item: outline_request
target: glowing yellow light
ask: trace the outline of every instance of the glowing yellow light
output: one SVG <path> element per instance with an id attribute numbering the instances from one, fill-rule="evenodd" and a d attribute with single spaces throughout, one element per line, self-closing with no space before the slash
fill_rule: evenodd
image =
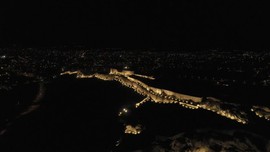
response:
<path id="1" fill-rule="evenodd" d="M 135 135 L 140 134 L 142 130 L 140 126 L 141 125 L 136 125 L 134 128 L 132 125 L 128 125 L 125 127 L 125 131 L 123 131 L 127 134 L 131 134 Z"/>
<path id="2" fill-rule="evenodd" d="M 126 114 L 128 111 L 125 107 L 123 110 Z"/>
<path id="3" fill-rule="evenodd" d="M 193 109 L 203 109 L 211 111 L 216 113 L 220 115 L 244 124 L 248 123 L 246 117 L 245 118 L 246 112 L 240 111 L 236 114 L 228 109 L 222 109 L 222 104 L 226 104 L 228 103 L 223 103 L 218 99 L 211 97 L 207 97 L 206 100 L 208 102 L 203 102 L 201 97 L 197 97 L 183 94 L 175 92 L 168 90 L 152 87 L 130 76 L 135 76 L 149 79 L 153 80 L 154 78 L 150 76 L 141 75 L 139 74 L 135 74 L 134 71 L 122 70 L 124 71 L 119 71 L 115 69 L 111 69 L 109 74 L 101 74 L 97 73 L 89 75 L 86 75 L 79 71 L 67 71 L 60 74 L 61 75 L 69 74 L 67 75 L 76 74 L 78 78 L 95 78 L 100 79 L 106 81 L 112 81 L 114 80 L 120 83 L 124 86 L 128 87 L 132 89 L 136 92 L 146 97 L 142 101 L 135 104 L 136 109 L 137 108 L 147 101 L 151 101 L 155 103 L 170 104 L 178 104 L 186 108 Z M 263 117 L 268 120 L 270 119 L 270 109 L 253 107 L 251 111 L 255 112 L 256 116 Z M 128 112 L 128 109 L 124 108 L 119 114 L 119 116 L 123 114 Z"/>

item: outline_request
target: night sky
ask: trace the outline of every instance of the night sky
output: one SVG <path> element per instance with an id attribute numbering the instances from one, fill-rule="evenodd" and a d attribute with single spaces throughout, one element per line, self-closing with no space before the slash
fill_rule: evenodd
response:
<path id="1" fill-rule="evenodd" d="M 241 3 L 232 1 L 212 2 L 200 1 L 202 2 L 180 1 L 178 2 L 157 0 L 153 1 L 121 0 L 68 0 L 64 1 L 54 0 L 26 1 L 16 0 L 11 0 L 4 4 L 1 4 L 0 15 L 0 47 L 20 46 L 24 47 L 53 46 L 76 46 L 78 45 L 97 48 L 109 47 L 120 48 L 126 47 L 131 48 L 158 48 L 162 47 L 167 48 L 204 49 L 213 49 L 217 48 L 230 49 L 266 49 L 270 47 L 269 38 L 269 18 L 267 5 L 257 1 Z"/>

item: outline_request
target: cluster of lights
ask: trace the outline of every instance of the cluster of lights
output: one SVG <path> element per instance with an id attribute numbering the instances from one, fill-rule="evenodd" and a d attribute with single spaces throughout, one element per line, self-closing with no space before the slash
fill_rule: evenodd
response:
<path id="1" fill-rule="evenodd" d="M 235 115 L 228 111 L 224 110 L 220 110 L 216 112 L 215 110 L 210 110 L 214 112 L 215 112 L 220 115 L 228 118 L 232 120 L 235 120 L 240 123 L 244 124 L 248 123 L 248 120 L 243 118 L 241 118 L 236 115 Z"/>
<path id="2" fill-rule="evenodd" d="M 215 102 L 215 106 L 208 105 L 207 103 L 203 103 L 199 105 L 198 106 L 203 109 L 210 111 L 211 111 L 217 114 L 228 118 L 232 120 L 234 120 L 238 122 L 243 124 L 247 124 L 248 123 L 248 119 L 246 117 L 247 114 L 243 111 L 238 112 L 239 115 L 234 114 L 229 110 L 224 110 L 220 108 L 222 103 L 220 102 L 212 101 L 210 102 Z"/>
<path id="3" fill-rule="evenodd" d="M 253 106 L 253 108 L 251 108 L 251 111 L 255 113 L 258 117 L 263 118 L 269 121 L 270 119 L 270 109 L 266 107 L 258 106 Z"/>
<path id="4" fill-rule="evenodd" d="M 111 69 L 109 74 L 101 74 L 95 73 L 97 74 L 87 75 L 83 74 L 79 71 L 75 71 L 73 72 L 69 71 L 61 73 L 61 75 L 68 74 L 77 74 L 77 78 L 97 78 L 103 80 L 107 80 L 111 81 L 113 80 L 117 81 L 122 84 L 122 85 L 132 89 L 136 92 L 147 97 L 134 105 L 136 108 L 140 107 L 144 102 L 150 101 L 155 103 L 166 104 L 178 104 L 186 108 L 193 109 L 203 109 L 211 111 L 216 113 L 220 115 L 236 121 L 240 123 L 246 124 L 248 121 L 244 116 L 247 114 L 242 111 L 238 112 L 239 113 L 234 114 L 234 112 L 229 110 L 224 110 L 220 108 L 222 103 L 217 99 L 213 100 L 210 96 L 208 101 L 217 105 L 213 106 L 202 101 L 202 98 L 178 93 L 171 91 L 152 87 L 130 76 L 134 76 L 141 77 L 149 79 L 154 80 L 154 77 L 136 74 L 132 71 L 125 70 L 123 71 L 119 71 L 115 69 Z M 263 117 L 268 120 L 270 120 L 270 108 L 267 115 L 262 112 L 257 110 L 255 112 L 259 117 Z M 119 114 L 119 116 L 123 115 L 123 114 L 128 112 L 124 108 Z"/>
<path id="5" fill-rule="evenodd" d="M 142 75 L 138 74 L 135 74 L 134 71 L 127 70 L 119 71 L 116 69 L 110 69 L 110 73 L 108 74 L 113 75 L 122 75 L 128 77 L 134 75 L 135 76 L 149 79 L 154 80 L 155 78 L 151 76 Z"/>
<path id="6" fill-rule="evenodd" d="M 122 116 L 124 114 L 128 113 L 128 109 L 124 108 L 123 107 L 122 111 L 119 112 L 118 116 Z"/>
<path id="7" fill-rule="evenodd" d="M 148 97 L 147 97 L 140 102 L 135 104 L 136 109 L 137 108 L 141 105 L 151 99 Z"/>
<path id="8" fill-rule="evenodd" d="M 131 134 L 136 135 L 140 134 L 142 131 L 142 129 L 140 125 L 136 125 L 134 128 L 132 125 L 126 125 L 124 133 L 125 132 L 127 134 Z"/>

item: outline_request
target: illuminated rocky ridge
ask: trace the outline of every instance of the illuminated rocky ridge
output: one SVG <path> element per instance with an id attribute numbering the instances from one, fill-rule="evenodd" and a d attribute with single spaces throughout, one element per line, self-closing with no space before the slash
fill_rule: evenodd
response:
<path id="1" fill-rule="evenodd" d="M 127 87 L 132 89 L 139 94 L 145 97 L 142 101 L 139 102 L 134 105 L 136 108 L 140 107 L 144 103 L 148 101 L 161 104 L 177 104 L 190 109 L 203 109 L 208 110 L 214 112 L 219 115 L 223 116 L 236 121 L 243 124 L 247 124 L 249 120 L 247 111 L 241 110 L 238 107 L 241 105 L 220 101 L 222 100 L 211 97 L 198 97 L 179 93 L 168 90 L 153 87 L 146 84 L 135 78 L 136 77 L 141 77 L 153 80 L 155 78 L 148 76 L 136 74 L 132 71 L 125 70 L 119 71 L 115 69 L 111 69 L 109 74 L 101 74 L 97 73 L 88 75 L 84 74 L 80 71 L 67 71 L 60 74 L 60 75 L 64 75 L 68 74 L 69 75 L 76 74 L 76 78 L 80 79 L 87 78 L 95 78 L 100 79 L 106 81 L 116 81 Z M 265 117 L 268 120 L 269 110 L 264 110 L 262 113 L 257 110 L 254 112 L 261 117 Z M 121 115 L 121 112 L 118 114 Z M 262 109 L 264 108 L 259 108 Z"/>
<path id="2" fill-rule="evenodd" d="M 178 124 L 192 122 L 192 126 L 198 128 L 205 127 L 201 123 L 223 127 L 220 122 L 230 125 L 237 126 L 250 129 L 261 134 L 267 133 L 269 123 L 263 119 L 269 119 L 270 110 L 267 108 L 269 99 L 268 95 L 269 83 L 269 54 L 264 53 L 257 55 L 253 55 L 239 54 L 232 52 L 222 55 L 222 52 L 213 52 L 193 55 L 193 53 L 155 53 L 151 52 L 130 54 L 129 52 L 107 52 L 77 51 L 68 53 L 56 51 L 43 51 L 34 50 L 26 52 L 6 52 L 1 59 L 1 82 L 0 91 L 7 92 L 13 92 L 19 88 L 25 90 L 26 87 L 34 84 L 35 88 L 25 91 L 25 94 L 33 93 L 33 98 L 27 98 L 28 100 L 13 101 L 2 98 L 1 102 L 13 107 L 9 109 L 5 106 L 1 105 L 3 116 L 1 120 L 0 135 L 2 139 L 9 136 L 14 131 L 12 128 L 18 126 L 17 122 L 24 121 L 29 117 L 35 116 L 41 111 L 48 111 L 48 101 L 51 107 L 61 102 L 61 98 L 67 97 L 67 95 L 59 94 L 55 95 L 59 100 L 47 100 L 46 95 L 51 96 L 50 90 L 56 86 L 62 86 L 63 80 L 65 85 L 74 82 L 80 88 L 85 90 L 89 96 L 86 97 L 90 104 L 97 99 L 103 107 L 104 112 L 113 111 L 113 117 L 118 110 L 120 123 L 124 123 L 125 136 L 133 138 L 138 138 L 147 134 L 155 132 L 155 135 L 162 134 L 157 131 L 167 127 L 170 132 L 176 127 L 177 133 L 185 131 L 187 127 L 178 125 L 158 126 L 152 124 L 159 124 L 155 122 L 148 123 L 148 118 L 154 121 L 158 121 L 167 125 L 164 119 Z M 110 67 L 118 69 L 131 69 L 139 73 L 149 73 L 157 78 L 157 81 L 148 83 L 142 79 L 137 79 L 137 77 L 148 78 L 153 81 L 155 78 L 137 74 L 132 71 L 119 71 L 115 70 L 111 73 L 106 73 Z M 246 125 L 236 124 L 238 122 L 229 119 L 218 117 L 223 114 L 242 117 L 250 124 Z M 174 100 L 177 92 L 188 92 L 187 94 L 199 96 L 193 99 L 194 102 L 189 98 L 193 96 L 185 96 L 181 94 L 181 98 L 188 99 L 179 102 Z M 94 78 L 105 80 L 111 77 L 114 82 L 103 83 L 97 80 L 73 80 L 74 75 L 81 75 L 77 78 Z M 122 82 L 129 83 L 131 90 L 126 89 L 118 90 L 111 89 L 118 83 L 126 85 Z M 103 90 L 110 94 L 115 94 L 113 101 L 110 96 L 106 100 L 98 98 L 103 95 Z M 133 90 L 137 93 L 144 91 L 143 99 L 136 99 L 140 98 L 129 91 Z M 58 74 L 65 71 L 73 71 L 73 75 L 65 77 Z M 165 95 L 170 97 L 170 104 L 166 105 L 159 104 L 155 106 L 155 103 L 169 103 L 164 98 Z M 85 96 L 85 94 L 73 95 L 78 89 L 74 89 L 69 95 L 76 97 Z M 129 93 L 123 96 L 124 100 L 119 97 L 123 91 Z M 217 115 L 204 110 L 211 110 L 215 109 L 215 113 L 220 113 Z M 91 91 L 102 89 L 101 92 L 92 93 Z M 197 107 L 202 106 L 195 111 L 188 109 Z M 138 87 L 137 83 L 143 85 L 144 90 Z M 97 72 L 95 77 L 86 74 L 92 74 Z M 57 91 L 63 89 L 68 87 L 59 87 Z M 170 96 L 170 89 L 175 94 Z M 187 110 L 180 107 L 179 105 L 187 107 Z M 62 106 L 56 110 L 63 111 Z M 105 101 L 111 102 L 109 107 Z M 136 136 L 131 136 L 135 133 L 141 134 Z M 141 102 L 134 103 L 134 99 Z M 158 95 L 152 95 L 151 91 Z M 158 115 L 152 114 L 158 111 Z M 65 102 L 63 106 L 69 105 Z M 140 108 L 133 111 L 135 107 Z M 136 126 L 142 124 L 141 128 Z M 41 95 L 45 95 L 45 100 Z M 95 94 L 95 98 L 90 96 Z M 65 101 L 70 101 L 69 97 Z M 200 102 L 195 102 L 197 98 Z M 119 107 L 123 107 L 119 112 Z M 86 119 L 91 121 L 91 117 Z M 181 88 L 175 88 L 181 85 Z M 114 122 L 117 122 L 114 116 Z M 113 128 L 112 125 L 107 128 Z M 123 125 L 120 130 L 123 131 Z M 164 136 L 172 136 L 167 134 Z M 212 96 L 217 98 L 208 97 Z"/>

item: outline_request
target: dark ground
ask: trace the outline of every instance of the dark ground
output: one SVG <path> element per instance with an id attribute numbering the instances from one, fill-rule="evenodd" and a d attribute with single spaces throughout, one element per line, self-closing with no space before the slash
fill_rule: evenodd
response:
<path id="1" fill-rule="evenodd" d="M 9 127 L 7 132 L 1 138 L 1 142 L 3 151 L 19 151 L 23 150 L 30 151 L 87 151 L 108 151 L 121 136 L 122 142 L 117 151 L 125 151 L 133 149 L 145 148 L 150 146 L 156 135 L 167 136 L 171 136 L 180 132 L 185 132 L 200 129 L 222 130 L 239 129 L 248 131 L 270 137 L 265 130 L 269 129 L 269 123 L 262 120 L 257 120 L 247 125 L 242 125 L 226 118 L 221 117 L 211 112 L 199 110 L 189 110 L 178 106 L 170 105 L 156 105 L 151 103 L 143 105 L 140 110 L 131 110 L 130 115 L 124 118 L 125 122 L 134 123 L 140 123 L 144 125 L 146 129 L 142 135 L 137 136 L 123 135 L 122 131 L 123 127 L 120 119 L 116 116 L 121 107 L 128 107 L 133 103 L 138 101 L 142 98 L 132 91 L 121 86 L 115 82 L 105 82 L 98 80 L 77 80 L 71 77 L 65 77 L 55 80 L 47 85 L 46 94 L 38 110 L 17 120 Z M 31 98 L 31 90 L 34 90 L 34 86 L 26 87 L 20 87 L 14 90 L 14 94 L 19 93 L 19 97 L 26 102 Z M 14 101 L 17 97 L 9 95 L 5 100 Z M 184 88 L 180 81 L 176 81 L 174 85 L 177 86 L 177 83 Z M 191 85 L 195 89 L 201 86 Z M 14 115 L 14 113 L 7 110 L 10 115 Z M 242 101 L 243 105 L 244 99 L 241 95 Z"/>

